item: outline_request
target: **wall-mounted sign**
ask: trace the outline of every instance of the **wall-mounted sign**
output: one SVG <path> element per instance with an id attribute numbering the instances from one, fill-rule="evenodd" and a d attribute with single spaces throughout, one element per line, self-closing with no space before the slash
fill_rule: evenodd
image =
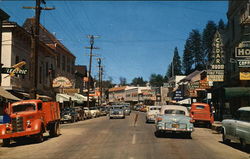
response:
<path id="1" fill-rule="evenodd" d="M 242 60 L 237 60 L 239 68 L 240 67 L 250 67 L 250 60 L 246 60 L 248 59 L 244 60 L 246 59 Z"/>
<path id="2" fill-rule="evenodd" d="M 53 87 L 56 88 L 68 88 L 72 87 L 72 83 L 71 82 L 68 78 L 61 76 L 56 78 L 53 80 Z"/>
<path id="3" fill-rule="evenodd" d="M 70 94 L 75 93 L 79 93 L 80 91 L 80 89 L 73 89 L 69 88 L 67 89 L 63 89 L 63 93 Z"/>
<path id="4" fill-rule="evenodd" d="M 4 74 L 9 74 L 13 72 L 14 74 L 25 75 L 29 72 L 28 71 L 27 69 L 19 69 L 15 70 L 15 68 L 10 68 L 4 67 L 3 66 L 2 71 L 1 73 Z"/>
<path id="5" fill-rule="evenodd" d="M 240 68 L 240 80 L 250 80 L 250 68 Z"/>
<path id="6" fill-rule="evenodd" d="M 174 95 L 173 99 L 177 101 L 182 100 L 183 99 L 182 92 L 183 91 L 177 90 Z"/>
<path id="7" fill-rule="evenodd" d="M 242 57 L 250 57 L 250 48 L 249 47 L 245 47 L 241 48 L 237 47 L 235 49 L 235 57 L 241 58 Z"/>
<path id="8" fill-rule="evenodd" d="M 211 71 L 210 69 L 207 73 L 207 80 L 209 81 L 220 82 L 224 81 L 224 57 L 223 42 L 220 33 L 217 31 L 215 34 L 214 38 L 213 47 L 213 60 L 211 64 Z"/>

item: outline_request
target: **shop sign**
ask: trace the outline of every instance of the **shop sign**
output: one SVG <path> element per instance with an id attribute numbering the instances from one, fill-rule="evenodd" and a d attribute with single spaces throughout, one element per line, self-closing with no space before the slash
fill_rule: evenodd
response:
<path id="1" fill-rule="evenodd" d="M 174 97 L 172 98 L 177 101 L 178 101 L 183 99 L 182 92 L 183 91 L 177 90 L 175 93 Z"/>
<path id="2" fill-rule="evenodd" d="M 241 68 L 240 71 L 240 80 L 250 80 L 250 68 L 243 68 L 245 69 Z"/>
<path id="3" fill-rule="evenodd" d="M 4 74 L 11 74 L 13 71 L 14 74 L 25 75 L 29 72 L 28 71 L 27 69 L 21 69 L 11 68 L 3 67 L 1 73 Z"/>
<path id="4" fill-rule="evenodd" d="M 189 83 L 188 88 L 188 89 L 192 90 L 196 89 L 200 87 L 200 85 L 199 81 L 197 81 L 195 82 Z"/>
<path id="5" fill-rule="evenodd" d="M 61 76 L 56 78 L 53 80 L 53 85 L 51 85 L 55 88 L 68 88 L 72 87 L 72 83 L 68 78 Z"/>
<path id="6" fill-rule="evenodd" d="M 238 62 L 238 66 L 241 67 L 250 67 L 250 60 L 237 60 Z"/>
<path id="7" fill-rule="evenodd" d="M 207 73 L 207 80 L 209 81 L 220 82 L 224 81 L 224 57 L 223 42 L 220 33 L 217 31 L 215 34 L 213 45 L 213 60 L 211 66 L 211 71 L 210 69 Z"/>
<path id="8" fill-rule="evenodd" d="M 200 83 L 200 87 L 198 88 L 203 89 L 210 89 L 212 87 L 209 86 L 209 82 L 207 81 L 202 81 L 201 79 Z"/>

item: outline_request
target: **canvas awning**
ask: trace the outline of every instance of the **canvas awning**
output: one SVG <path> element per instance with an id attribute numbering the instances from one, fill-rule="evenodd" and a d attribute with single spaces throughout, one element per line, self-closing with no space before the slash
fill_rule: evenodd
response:
<path id="1" fill-rule="evenodd" d="M 87 101 L 87 97 L 81 94 L 75 93 L 74 96 L 75 97 L 79 99 L 79 101 L 83 102 L 86 101 Z"/>
<path id="2" fill-rule="evenodd" d="M 56 101 L 61 102 L 59 103 L 63 103 L 65 101 L 75 101 L 79 100 L 75 97 L 70 95 L 64 94 L 56 94 Z"/>
<path id="3" fill-rule="evenodd" d="M 182 100 L 177 102 L 177 103 L 182 104 L 191 104 L 191 98 L 186 98 L 188 99 L 184 99 Z"/>
<path id="4" fill-rule="evenodd" d="M 18 98 L 7 91 L 1 87 L 0 88 L 0 96 L 10 100 L 16 100 L 14 101 L 22 100 Z"/>
<path id="5" fill-rule="evenodd" d="M 250 87 L 226 87 L 224 88 L 225 90 L 225 96 L 226 98 L 235 97 L 250 97 Z"/>

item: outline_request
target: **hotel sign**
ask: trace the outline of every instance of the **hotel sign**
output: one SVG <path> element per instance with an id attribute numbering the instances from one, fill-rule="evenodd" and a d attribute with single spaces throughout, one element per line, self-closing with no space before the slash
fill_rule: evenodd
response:
<path id="1" fill-rule="evenodd" d="M 207 80 L 209 81 L 220 82 L 224 81 L 224 55 L 223 44 L 221 36 L 219 32 L 217 31 L 215 34 L 213 45 L 213 60 L 211 65 L 211 69 L 207 71 Z"/>
<path id="2" fill-rule="evenodd" d="M 246 59 L 242 60 L 237 60 L 238 62 L 238 66 L 241 67 L 250 67 L 250 60 L 244 60 Z"/>

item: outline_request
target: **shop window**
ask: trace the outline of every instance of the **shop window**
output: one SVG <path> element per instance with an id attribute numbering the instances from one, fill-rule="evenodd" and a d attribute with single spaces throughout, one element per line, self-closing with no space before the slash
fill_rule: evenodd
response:
<path id="1" fill-rule="evenodd" d="M 62 56 L 62 70 L 65 71 L 66 61 L 65 56 Z"/>

